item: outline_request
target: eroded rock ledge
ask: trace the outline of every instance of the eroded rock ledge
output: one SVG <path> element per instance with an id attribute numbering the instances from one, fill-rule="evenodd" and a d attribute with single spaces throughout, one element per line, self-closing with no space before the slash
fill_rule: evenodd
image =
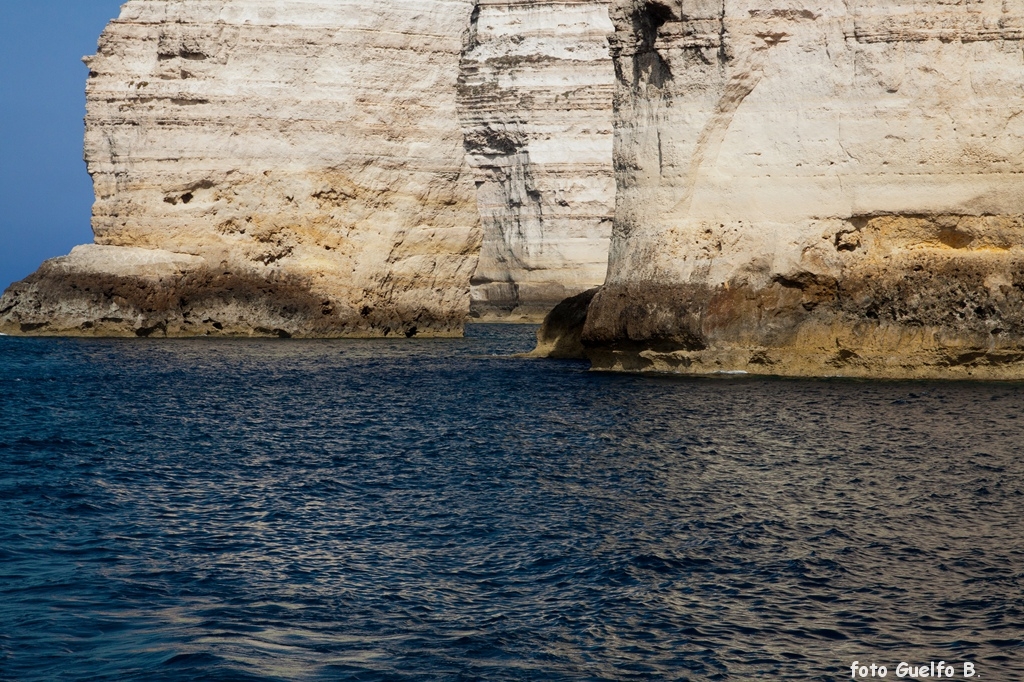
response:
<path id="1" fill-rule="evenodd" d="M 1024 93 L 1019 65 L 1024 35 L 1024 4 L 987 0 L 970 3 L 817 0 L 811 3 L 696 0 L 669 3 L 619 0 L 613 3 L 617 139 L 615 157 L 619 193 L 607 281 L 589 307 L 581 342 L 596 368 L 664 371 L 904 377 L 1024 378 Z"/>
<path id="2" fill-rule="evenodd" d="M 123 247 L 87 245 L 76 247 L 69 256 L 48 260 L 37 272 L 7 290 L 0 311 L 0 317 L 17 310 L 17 327 L 11 331 L 21 335 L 176 337 L 207 336 L 265 336 L 287 338 L 373 337 L 395 335 L 411 337 L 424 332 L 433 336 L 454 336 L 462 334 L 463 315 L 434 316 L 421 305 L 391 306 L 381 311 L 368 304 L 358 311 L 334 303 L 330 298 L 316 293 L 314 281 L 284 269 L 252 270 L 173 252 Z"/>

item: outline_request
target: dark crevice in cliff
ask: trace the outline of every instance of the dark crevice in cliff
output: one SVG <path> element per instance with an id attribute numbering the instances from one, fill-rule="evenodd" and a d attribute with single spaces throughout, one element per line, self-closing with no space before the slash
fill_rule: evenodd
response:
<path id="1" fill-rule="evenodd" d="M 478 34 L 479 19 L 481 10 L 479 3 L 475 3 L 470 18 L 470 22 L 464 42 L 462 57 L 464 58 L 466 54 L 474 49 L 479 45 Z"/>
<path id="2" fill-rule="evenodd" d="M 659 29 L 674 16 L 671 8 L 660 2 L 647 2 L 637 7 L 630 17 L 636 42 L 636 50 L 632 57 L 633 64 L 632 85 L 636 87 L 649 84 L 661 88 L 673 78 L 670 66 L 656 49 Z"/>
<path id="3" fill-rule="evenodd" d="M 724 68 L 725 64 L 729 61 L 729 57 L 727 47 L 727 35 L 725 19 L 726 11 L 726 0 L 722 0 L 719 18 L 719 49 L 718 55 L 720 65 Z"/>

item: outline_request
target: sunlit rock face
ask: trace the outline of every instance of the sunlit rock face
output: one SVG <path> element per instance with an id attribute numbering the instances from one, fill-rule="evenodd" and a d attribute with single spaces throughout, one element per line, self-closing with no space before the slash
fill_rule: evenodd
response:
<path id="1" fill-rule="evenodd" d="M 473 315 L 483 318 L 540 318 L 564 298 L 600 284 L 605 278 L 615 196 L 612 162 L 612 102 L 615 80 L 607 41 L 612 31 L 607 2 L 481 1 L 474 13 L 459 86 L 460 108 L 465 134 L 465 146 L 474 174 L 484 236 L 480 261 L 473 278 Z"/>
<path id="2" fill-rule="evenodd" d="M 96 190 L 93 223 L 96 246 L 152 250 L 151 254 L 86 248 L 50 263 L 8 291 L 0 304 L 0 325 L 6 332 L 35 334 L 360 336 L 459 334 L 468 312 L 471 281 L 478 317 L 540 317 L 559 300 L 604 281 L 614 199 L 611 110 L 614 79 L 607 39 L 612 30 L 606 2 L 504 2 L 461 0 L 188 0 L 132 0 L 107 28 L 89 65 L 86 157 Z M 170 259 L 179 265 L 174 274 L 137 268 L 126 274 L 124 264 Z"/>
<path id="3" fill-rule="evenodd" d="M 90 69 L 85 154 L 97 193 L 92 222 L 97 244 L 51 262 L 8 291 L 0 303 L 0 329 L 31 334 L 359 336 L 460 334 L 468 311 L 470 279 L 476 267 L 481 237 L 473 176 L 467 166 L 456 102 L 459 70 L 474 7 L 470 0 L 174 0 L 131 0 L 101 36 L 98 53 L 86 60 Z"/>
<path id="4" fill-rule="evenodd" d="M 1018 377 L 1024 375 L 1024 2 L 1017 0 L 928 1 L 920 0 L 689 0 L 671 2 L 615 0 L 613 51 L 617 74 L 615 163 L 619 192 L 607 283 L 590 306 L 583 339 L 597 367 L 702 372 L 729 371 L 806 375 Z"/>

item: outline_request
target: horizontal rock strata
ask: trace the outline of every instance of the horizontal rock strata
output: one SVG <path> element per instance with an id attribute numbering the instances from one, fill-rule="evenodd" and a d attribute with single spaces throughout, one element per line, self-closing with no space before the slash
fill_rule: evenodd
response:
<path id="1" fill-rule="evenodd" d="M 286 0 L 191 1 L 131 0 L 103 33 L 97 55 L 88 59 L 86 158 L 96 191 L 93 219 L 96 246 L 48 263 L 30 278 L 13 286 L 0 301 L 0 331 L 25 334 L 180 335 L 203 334 L 325 336 L 460 334 L 468 309 L 470 281 L 482 241 L 474 185 L 467 167 L 456 103 L 459 66 L 474 5 L 468 0 L 390 0 L 386 2 Z"/>
<path id="2" fill-rule="evenodd" d="M 507 2 L 460 0 L 220 1 L 132 0 L 106 30 L 89 65 L 86 157 L 96 190 L 93 223 L 96 245 L 151 250 L 150 261 L 175 253 L 200 259 L 176 274 L 163 273 L 159 281 L 121 273 L 121 263 L 138 255 L 84 250 L 49 264 L 10 291 L 0 304 L 0 328 L 15 333 L 52 334 L 262 334 L 269 328 L 295 335 L 459 334 L 466 314 L 471 280 L 478 317 L 540 317 L 560 299 L 604 281 L 614 202 L 611 105 L 614 81 L 607 39 L 612 29 L 605 1 Z M 258 305 L 248 284 L 220 289 L 200 315 L 170 301 L 194 298 L 195 282 L 214 276 L 261 284 Z M 82 299 L 82 281 L 94 283 L 109 262 L 103 285 Z M 318 305 L 288 313 L 299 290 Z M 157 290 L 167 295 L 124 296 L 125 292 Z"/>
<path id="3" fill-rule="evenodd" d="M 465 132 L 465 146 L 475 177 L 484 235 L 480 261 L 473 279 L 473 312 L 479 318 L 540 318 L 560 300 L 604 282 L 615 195 L 612 161 L 612 100 L 615 81 L 607 40 L 612 30 L 606 2 L 521 0 L 513 1 L 481 0 L 475 12 L 460 81 L 460 110 Z"/>
<path id="4" fill-rule="evenodd" d="M 582 339 L 596 368 L 676 371 L 903 377 L 1024 377 L 1024 115 L 1024 4 L 997 0 L 956 3 L 902 0 L 812 1 L 684 0 L 676 2 L 617 0 L 613 4 L 617 135 L 615 159 L 619 194 L 607 282 L 589 308 Z"/>

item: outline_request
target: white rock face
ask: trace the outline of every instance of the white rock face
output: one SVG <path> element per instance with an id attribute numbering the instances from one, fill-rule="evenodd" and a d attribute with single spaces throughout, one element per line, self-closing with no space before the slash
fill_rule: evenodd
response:
<path id="1" fill-rule="evenodd" d="M 326 336 L 460 334 L 472 294 L 480 316 L 531 315 L 604 280 L 609 218 L 615 210 L 607 282 L 590 303 L 580 341 L 598 367 L 877 376 L 1024 376 L 1024 0 L 611 0 L 613 70 L 607 57 L 608 9 L 603 1 L 388 0 L 131 0 L 105 32 L 89 69 L 86 157 L 96 185 L 95 245 L 50 262 L 0 298 L 0 330 L 8 333 Z M 583 298 L 566 307 L 577 318 Z M 614 88 L 614 137 L 609 116 Z"/>
<path id="2" fill-rule="evenodd" d="M 154 329 L 170 335 L 270 333 L 303 336 L 461 333 L 481 240 L 473 178 L 467 167 L 456 103 L 459 68 L 473 9 L 471 0 L 131 0 L 103 33 L 97 55 L 86 60 L 90 68 L 85 154 L 96 192 L 93 220 L 96 245 L 195 255 L 194 286 L 217 279 L 220 295 L 200 312 L 174 299 L 196 296 L 195 287 L 179 278 L 163 282 L 170 292 L 181 285 L 191 293 L 154 302 L 150 285 L 119 267 L 126 256 L 103 252 L 110 269 L 66 270 L 81 259 L 75 256 L 48 267 L 9 290 L 0 307 L 5 332 L 128 334 Z M 88 327 L 59 313 L 88 286 L 94 295 L 77 307 L 103 310 Z"/>
<path id="3" fill-rule="evenodd" d="M 111 269 L 68 270 L 84 263 L 79 256 L 65 258 L 10 289 L 0 306 L 0 326 L 19 333 L 72 334 L 261 334 L 312 336 L 459 334 L 469 306 L 470 281 L 484 315 L 540 316 L 564 297 L 604 281 L 613 206 L 611 99 L 614 83 L 607 39 L 612 29 L 605 2 L 508 2 L 448 0 L 130 0 L 105 31 L 90 65 L 85 155 L 97 192 L 92 221 L 97 245 L 193 255 L 195 272 L 164 280 L 161 286 L 191 291 L 155 302 L 151 282 L 134 282 L 141 271 L 123 272 L 121 253 L 95 252 Z M 174 301 L 216 279 L 221 295 L 200 311 Z M 91 296 L 72 305 L 75 319 L 64 319 L 69 303 L 88 288 Z M 104 311 L 89 321 L 88 307 Z"/>
<path id="4" fill-rule="evenodd" d="M 683 0 L 679 2 L 617 0 L 612 9 L 617 31 L 613 44 L 618 76 L 616 165 L 619 194 L 608 281 L 591 306 L 583 341 L 603 350 L 594 354 L 598 366 L 706 371 L 741 370 L 776 373 L 925 376 L 1021 374 L 1024 353 L 1024 100 L 1024 3 L 1019 0 Z"/>
<path id="5" fill-rule="evenodd" d="M 615 81 L 607 42 L 612 30 L 606 2 L 570 2 L 481 0 L 473 18 L 469 46 L 463 60 L 460 87 L 460 106 L 470 164 L 474 169 L 484 236 L 480 262 L 473 277 L 473 313 L 481 317 L 543 317 L 558 301 L 604 282 L 615 195 L 612 161 L 612 100 Z"/>

